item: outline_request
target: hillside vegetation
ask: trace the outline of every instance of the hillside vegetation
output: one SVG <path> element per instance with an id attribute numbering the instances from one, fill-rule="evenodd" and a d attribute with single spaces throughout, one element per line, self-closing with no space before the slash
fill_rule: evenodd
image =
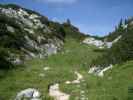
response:
<path id="1" fill-rule="evenodd" d="M 127 61 L 133 60 L 133 47 L 132 49 L 133 45 L 133 19 L 131 18 L 127 20 L 125 20 L 125 24 L 123 21 L 120 21 L 120 23 L 116 29 L 114 30 L 116 31 L 114 31 L 108 35 L 104 37 L 104 41 L 110 41 L 108 42 L 112 41 L 118 37 L 121 36 L 121 37 L 117 42 L 113 44 L 111 48 L 104 50 L 105 51 L 103 55 L 99 57 L 92 62 L 92 66 L 97 66 L 106 67 L 110 65 L 111 64 L 118 64 L 123 63 Z"/>
<path id="2" fill-rule="evenodd" d="M 68 20 L 62 24 L 55 22 L 51 21 L 46 17 L 34 11 L 29 10 L 13 4 L 8 5 L 0 5 L 0 100 L 15 100 L 16 96 L 23 90 L 31 88 L 38 90 L 41 95 L 39 98 L 29 98 L 25 99 L 23 96 L 21 100 L 56 100 L 55 97 L 50 96 L 50 87 L 57 83 L 60 91 L 70 96 L 69 100 L 133 100 L 133 52 L 133 19 L 131 18 L 123 22 L 122 20 L 116 29 L 108 35 L 104 37 L 99 37 L 95 36 L 85 35 Z M 100 70 L 105 68 L 112 64 L 113 66 L 111 70 L 105 71 L 103 77 L 88 73 L 91 68 L 95 66 L 100 68 Z M 87 38 L 93 40 L 94 44 L 100 43 L 102 44 L 101 48 L 91 44 L 87 45 L 82 42 Z M 116 42 L 112 43 L 117 37 L 121 37 Z M 106 47 L 105 44 L 111 44 L 110 48 Z M 56 99 L 59 100 L 65 100 L 63 99 Z M 58 90 L 56 94 L 59 94 Z"/>
<path id="3" fill-rule="evenodd" d="M 76 33 L 77 35 L 84 36 L 84 35 L 79 32 L 75 27 L 68 23 L 62 24 L 55 22 L 51 21 L 46 17 L 34 11 L 23 8 L 17 5 L 11 4 L 7 4 L 9 5 L 0 5 L 0 55 L 1 53 L 0 62 L 1 66 L 0 67 L 2 69 L 9 69 L 16 65 L 20 64 L 19 65 L 24 63 L 24 59 L 39 58 L 45 58 L 50 55 L 52 54 L 56 54 L 59 50 L 60 51 L 63 45 L 66 35 L 68 36 L 69 35 L 65 33 L 70 33 L 72 37 L 73 36 L 76 36 L 77 40 L 79 40 L 79 37 L 74 34 Z"/>
<path id="4" fill-rule="evenodd" d="M 132 89 L 133 79 L 132 74 L 133 76 L 133 66 L 132 68 L 133 62 L 128 62 L 125 64 L 121 65 L 117 65 L 111 70 L 105 73 L 105 76 L 102 78 L 89 74 L 88 73 L 89 70 L 88 65 L 90 65 L 91 61 L 100 55 L 102 54 L 93 51 L 96 49 L 94 46 L 90 46 L 82 44 L 81 44 L 72 39 L 67 39 L 64 45 L 64 49 L 59 53 L 55 55 L 50 56 L 46 59 L 34 59 L 27 62 L 25 67 L 14 69 L 12 71 L 1 74 L 0 85 L 0 96 L 2 100 L 13 100 L 17 94 L 19 92 L 24 89 L 29 88 L 35 88 L 39 90 L 41 92 L 42 96 L 41 95 L 42 100 L 54 100 L 53 98 L 49 96 L 49 92 L 48 88 L 50 84 L 59 83 L 60 83 L 60 87 L 61 91 L 66 92 L 64 93 L 70 94 L 70 100 L 82 100 L 82 98 L 86 98 L 83 100 L 132 100 L 132 92 L 130 92 L 130 89 Z M 66 84 L 65 82 L 69 80 L 75 80 L 77 76 L 73 73 L 76 71 L 83 75 L 83 80 L 78 84 Z M 47 67 L 51 68 L 48 71 L 42 70 L 46 67 Z"/>

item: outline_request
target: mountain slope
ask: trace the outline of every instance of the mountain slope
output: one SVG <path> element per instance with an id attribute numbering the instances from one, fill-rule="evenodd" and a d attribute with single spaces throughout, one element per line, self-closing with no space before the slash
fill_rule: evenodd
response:
<path id="1" fill-rule="evenodd" d="M 26 67 L 15 69 L 9 72 L 4 74 L 1 73 L 0 84 L 0 98 L 3 100 L 14 100 L 14 99 L 19 92 L 25 89 L 32 88 L 38 89 L 38 90 L 41 94 L 41 96 L 42 100 L 55 100 L 55 99 L 49 96 L 49 85 L 59 83 L 60 88 L 60 92 L 61 91 L 70 95 L 70 99 L 68 100 L 77 100 L 77 98 L 80 100 L 84 99 L 87 100 L 128 100 L 128 98 L 132 98 L 132 92 L 128 93 L 128 88 L 129 90 L 131 86 L 132 88 L 133 80 L 132 74 L 133 66 L 132 68 L 133 63 L 132 61 L 126 63 L 122 65 L 115 65 L 112 70 L 110 70 L 104 73 L 105 74 L 102 78 L 89 74 L 88 73 L 89 69 L 88 65 L 90 65 L 92 60 L 98 57 L 101 53 L 93 51 L 97 48 L 93 46 L 84 45 L 79 42 L 78 42 L 73 39 L 67 39 L 65 43 L 64 44 L 64 49 L 60 52 L 55 55 L 50 56 L 46 59 L 35 59 L 28 61 L 26 61 Z M 74 84 L 66 84 L 66 81 L 72 81 L 78 78 L 75 74 L 75 70 L 76 71 L 81 74 L 83 78 L 80 83 Z M 45 68 L 49 68 L 49 70 L 44 70 Z"/>
<path id="2" fill-rule="evenodd" d="M 1 34 L 0 41 L 0 54 L 3 55 L 0 59 L 1 59 L 1 68 L 7 68 L 9 67 L 7 63 L 6 65 L 7 62 L 13 65 L 14 64 L 18 64 L 23 63 L 24 59 L 29 59 L 38 57 L 39 58 L 47 58 L 45 57 L 52 54 L 56 54 L 59 50 L 60 51 L 63 46 L 64 41 L 66 36 L 72 37 L 78 40 L 81 39 L 79 38 L 85 36 L 79 32 L 77 28 L 72 25 L 67 23 L 61 24 L 60 23 L 51 21 L 46 17 L 34 11 L 23 8 L 17 5 L 11 4 L 7 4 L 9 5 L 0 5 L 0 36 Z M 3 65 L 2 63 L 3 61 Z"/>
<path id="3" fill-rule="evenodd" d="M 111 64 L 118 64 L 123 63 L 127 61 L 133 60 L 133 52 L 132 54 L 133 48 L 132 49 L 133 45 L 133 19 L 131 18 L 127 20 L 126 19 L 126 23 L 122 22 L 121 21 L 117 28 L 117 29 L 110 34 L 102 38 L 104 39 L 100 40 L 96 40 L 94 38 L 92 42 L 91 40 L 91 43 L 90 42 L 90 39 L 88 43 L 90 44 L 96 45 L 100 46 L 101 47 L 105 49 L 103 53 L 103 55 L 92 61 L 92 65 L 90 66 L 96 66 L 103 67 L 101 68 L 107 67 Z M 107 47 L 109 48 L 104 48 L 104 46 Z M 96 44 L 98 45 L 95 44 L 98 43 Z"/>
<path id="4" fill-rule="evenodd" d="M 128 60 L 132 60 L 133 42 L 133 27 L 132 20 L 128 21 L 124 26 L 119 25 L 118 29 L 111 34 L 113 35 L 106 36 L 101 38 L 89 36 L 90 37 L 93 41 L 97 40 L 96 44 L 100 42 L 100 43 L 104 43 L 111 44 L 110 49 L 105 47 L 100 49 L 97 47 L 90 44 L 86 46 L 82 41 L 89 37 L 83 34 L 74 26 L 68 21 L 62 24 L 55 22 L 51 21 L 46 17 L 41 15 L 36 12 L 26 9 L 16 5 L 0 5 L 0 68 L 0 100 L 14 100 L 21 93 L 23 93 L 23 90 L 32 90 L 25 95 L 21 95 L 23 99 L 26 99 L 22 96 L 32 96 L 28 98 L 25 98 L 29 100 L 33 99 L 40 100 L 57 100 L 54 98 L 58 96 L 62 93 L 66 94 L 69 96 L 69 100 L 132 100 L 133 98 L 132 94 L 133 94 L 132 88 L 133 80 L 133 66 L 132 68 L 133 62 Z M 99 77 L 88 73 L 92 66 L 100 66 L 100 70 L 109 65 L 110 64 L 115 64 L 111 70 L 104 72 L 103 77 Z M 1 70 L 1 68 L 11 67 L 15 64 L 19 64 L 24 61 L 25 66 L 12 69 L 13 70 Z M 42 95 L 39 96 L 40 99 L 31 97 L 39 95 L 38 92 Z M 55 89 L 50 90 L 52 85 Z M 51 91 L 55 94 L 51 95 Z M 51 55 L 55 53 L 57 55 Z M 118 64 L 122 62 L 124 64 Z M 33 90 L 37 90 L 37 93 Z"/>

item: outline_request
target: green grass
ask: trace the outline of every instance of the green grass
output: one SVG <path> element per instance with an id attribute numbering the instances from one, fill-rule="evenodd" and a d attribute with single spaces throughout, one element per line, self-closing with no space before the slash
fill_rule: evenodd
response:
<path id="1" fill-rule="evenodd" d="M 100 53 L 92 51 L 96 48 L 95 47 L 82 44 L 72 39 L 67 39 L 63 49 L 60 53 L 51 56 L 46 59 L 35 59 L 26 62 L 25 67 L 21 68 L 13 69 L 14 70 L 7 72 L 5 77 L 1 77 L 0 80 L 0 100 L 13 100 L 18 92 L 24 89 L 29 88 L 34 88 L 39 89 L 39 90 L 42 94 L 42 96 L 43 100 L 53 100 L 48 94 L 48 85 L 54 83 L 60 83 L 60 87 L 62 91 L 71 95 L 71 100 L 81 100 L 82 96 L 85 95 L 83 96 L 89 99 L 87 100 L 127 100 L 128 96 L 128 88 L 129 86 L 133 86 L 133 62 L 127 62 L 126 64 L 120 65 L 116 65 L 113 69 L 108 71 L 103 78 L 101 78 L 91 75 L 88 74 L 89 66 L 90 62 L 97 57 Z M 67 85 L 66 86 L 65 81 L 69 80 L 73 80 L 76 79 L 76 74 L 75 76 L 74 72 L 77 71 L 83 75 L 84 79 L 80 84 Z M 44 67 L 50 67 L 50 70 L 46 71 L 43 70 Z M 39 76 L 42 72 L 45 76 L 43 77 Z M 82 94 L 81 91 L 85 91 Z"/>

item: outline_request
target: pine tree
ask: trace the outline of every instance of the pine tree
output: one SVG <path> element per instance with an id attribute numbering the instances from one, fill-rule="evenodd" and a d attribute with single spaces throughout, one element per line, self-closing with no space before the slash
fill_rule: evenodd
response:
<path id="1" fill-rule="evenodd" d="M 67 19 L 67 24 L 70 25 L 71 25 L 71 23 L 70 19 Z"/>

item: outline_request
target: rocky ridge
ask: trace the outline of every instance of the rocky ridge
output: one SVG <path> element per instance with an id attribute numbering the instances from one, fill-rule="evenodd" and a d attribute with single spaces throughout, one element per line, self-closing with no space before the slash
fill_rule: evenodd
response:
<path id="1" fill-rule="evenodd" d="M 6 49 L 8 48 L 7 53 L 8 51 L 9 55 L 6 59 L 11 62 L 14 63 L 18 63 L 18 64 L 22 62 L 22 59 L 28 59 L 37 57 L 41 58 L 45 58 L 47 56 L 52 54 L 56 54 L 61 48 L 63 44 L 63 40 L 58 37 L 64 37 L 60 34 L 62 33 L 58 33 L 52 30 L 52 29 L 49 25 L 50 22 L 47 17 L 41 15 L 33 11 L 20 7 L 16 5 L 1 5 L 0 8 L 0 30 L 1 36 L 0 41 L 4 42 L 5 43 L 1 44 L 2 48 Z M 8 40 L 8 39 L 12 40 L 11 42 L 6 40 Z M 56 30 L 55 28 L 54 30 Z M 9 43 L 6 43 L 7 42 Z M 23 56 L 25 57 L 22 57 Z"/>

